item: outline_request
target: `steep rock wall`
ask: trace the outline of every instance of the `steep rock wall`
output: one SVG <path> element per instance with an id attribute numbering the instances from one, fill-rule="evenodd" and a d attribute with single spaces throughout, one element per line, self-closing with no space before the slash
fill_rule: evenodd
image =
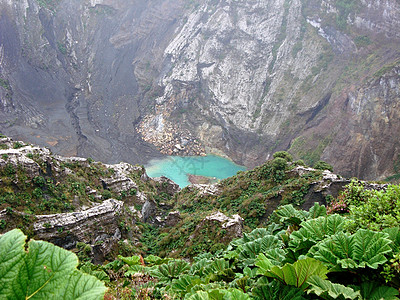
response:
<path id="1" fill-rule="evenodd" d="M 175 130 L 185 137 L 184 129 L 191 128 L 206 146 L 225 153 L 239 162 L 252 167 L 267 159 L 275 150 L 288 149 L 297 156 L 312 164 L 320 159 L 326 159 L 336 167 L 337 171 L 349 176 L 354 175 L 364 178 L 378 178 L 394 172 L 392 168 L 382 166 L 395 160 L 395 142 L 390 136 L 389 129 L 372 130 L 366 127 L 377 128 L 380 121 L 366 111 L 361 113 L 347 107 L 348 99 L 354 97 L 355 91 L 361 91 L 366 106 L 371 108 L 367 111 L 379 110 L 386 103 L 396 104 L 399 98 L 397 81 L 392 77 L 391 83 L 377 88 L 375 81 L 385 81 L 392 68 L 398 65 L 398 31 L 400 14 L 399 3 L 395 1 L 374 2 L 368 1 L 351 1 L 347 3 L 332 1 L 317 1 L 284 0 L 278 1 L 204 1 L 188 17 L 164 53 L 165 65 L 171 66 L 160 82 L 164 88 L 164 94 L 158 98 L 155 112 L 142 122 L 142 131 L 146 140 L 153 142 L 170 129 L 169 123 L 181 123 Z M 376 148 L 372 156 L 359 148 Z M 387 122 L 396 123 L 394 115 L 387 114 Z M 353 141 L 361 136 L 364 141 L 360 144 Z M 385 141 L 385 146 L 377 146 L 378 140 Z M 356 161 L 353 153 L 358 153 Z"/>
<path id="2" fill-rule="evenodd" d="M 112 163 L 120 161 L 143 162 L 149 157 L 157 156 L 157 151 L 151 146 L 142 141 L 134 131 L 134 125 L 140 117 L 142 110 L 148 107 L 148 99 L 143 97 L 145 85 L 137 66 L 143 63 L 149 71 L 156 64 L 161 49 L 165 48 L 165 44 L 171 34 L 182 4 L 178 1 L 99 1 L 58 0 L 49 1 L 23 0 L 25 1 L 0 1 L 0 61 L 1 131 L 9 135 L 32 142 L 52 147 L 56 151 L 65 155 L 91 156 Z"/>
<path id="3" fill-rule="evenodd" d="M 261 163 L 277 150 L 287 149 L 310 164 L 322 158 L 334 165 L 336 171 L 345 175 L 374 179 L 397 173 L 398 147 L 391 130 L 398 127 L 395 109 L 387 110 L 381 118 L 382 107 L 396 107 L 399 98 L 396 68 L 399 64 L 399 46 L 400 6 L 396 0 L 379 1 L 359 0 L 346 1 L 316 0 L 243 1 L 217 0 L 178 1 L 168 0 L 105 0 L 9 1 L 1 0 L 0 5 L 0 131 L 31 142 L 50 145 L 52 149 L 65 155 L 89 156 L 109 162 L 126 161 L 139 164 L 161 153 L 198 154 L 210 151 L 226 155 L 250 167 Z M 354 101 L 364 102 L 362 110 L 355 109 Z"/>

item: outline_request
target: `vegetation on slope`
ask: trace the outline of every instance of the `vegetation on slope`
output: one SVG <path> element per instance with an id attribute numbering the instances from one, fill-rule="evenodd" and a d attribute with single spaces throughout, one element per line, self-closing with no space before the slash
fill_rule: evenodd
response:
<path id="1" fill-rule="evenodd" d="M 157 246 L 160 254 L 164 255 L 173 251 L 174 256 L 192 257 L 205 251 L 216 251 L 224 248 L 233 239 L 226 236 L 226 230 L 217 226 L 206 226 L 200 230 L 196 230 L 204 218 L 218 211 L 228 216 L 239 214 L 244 220 L 244 228 L 246 232 L 259 226 L 267 224 L 271 214 L 279 205 L 292 204 L 297 207 L 301 206 L 305 199 L 305 195 L 309 193 L 311 185 L 322 178 L 323 170 L 311 170 L 300 175 L 293 170 L 304 162 L 292 162 L 292 158 L 287 152 L 276 152 L 272 160 L 250 171 L 238 172 L 237 175 L 221 181 L 217 187 L 215 193 L 202 193 L 196 188 L 188 187 L 176 194 L 169 202 L 173 209 L 181 212 L 181 222 L 172 228 L 160 229 L 161 238 Z"/>
<path id="2" fill-rule="evenodd" d="M 91 246 L 79 242 L 75 250 L 80 260 L 80 270 L 96 277 L 110 287 L 105 299 L 358 299 L 397 299 L 400 286 L 400 186 L 364 183 L 354 180 L 346 186 L 338 197 L 319 198 L 326 206 L 317 203 L 308 211 L 299 209 L 324 182 L 324 176 L 336 176 L 326 171 L 306 168 L 301 161 L 294 162 L 287 152 L 277 152 L 271 160 L 253 170 L 242 172 L 213 186 L 194 186 L 186 188 L 172 197 L 153 181 L 141 182 L 142 172 L 131 174 L 137 185 L 155 204 L 165 206 L 165 212 L 180 211 L 180 220 L 169 226 L 151 217 L 149 224 L 120 216 L 121 230 L 129 240 L 132 236 L 132 223 L 141 231 L 139 242 L 119 247 L 108 256 L 108 263 L 94 266 L 90 261 Z M 50 161 L 25 150 L 24 155 L 41 166 L 39 175 L 31 178 L 29 170 L 17 167 L 11 157 L 3 157 L 1 170 L 2 206 L 11 215 L 15 209 L 25 211 L 19 220 L 15 214 L 15 224 L 0 224 L 2 230 L 7 231 L 10 226 L 23 227 L 32 222 L 33 212 L 58 212 L 80 208 L 73 206 L 75 198 L 91 203 L 111 197 L 119 198 L 129 205 L 138 205 L 135 192 L 110 190 L 99 180 L 113 177 L 113 168 L 90 160 Z M 244 220 L 243 237 L 235 239 L 217 222 L 204 223 L 205 218 L 218 212 L 228 216 L 239 214 Z M 58 203 L 73 201 L 70 208 L 41 206 L 52 199 Z M 90 189 L 96 189 L 103 196 L 97 200 L 90 197 Z M 15 150 L 22 149 L 25 145 L 7 143 L 7 147 Z M 24 202 L 19 198 L 22 193 L 33 197 Z M 322 169 L 332 168 L 321 161 L 316 165 Z M 41 191 L 43 198 L 34 198 L 36 188 Z M 103 297 L 97 294 L 86 299 L 96 299 Z M 11 161 L 15 172 L 9 172 Z M 67 199 L 57 198 L 64 193 Z M 61 171 L 55 174 L 54 166 Z"/>
<path id="3" fill-rule="evenodd" d="M 189 262 L 181 259 L 163 258 L 151 255 L 143 259 L 139 256 L 123 257 L 103 266 L 85 265 L 89 270 L 111 274 L 113 279 L 108 285 L 114 287 L 108 296 L 117 296 L 123 299 L 398 299 L 400 284 L 400 231 L 399 222 L 379 231 L 364 229 L 365 225 L 352 212 L 335 205 L 327 208 L 316 203 L 309 211 L 297 210 L 291 205 L 282 206 L 274 212 L 275 220 L 265 227 L 255 229 L 241 238 L 231 242 L 226 250 L 221 250 L 214 253 L 204 252 Z M 349 192 L 355 184 L 351 184 L 339 200 L 351 206 L 357 194 Z M 363 199 L 366 205 L 375 201 L 374 197 Z M 373 220 L 376 225 L 386 223 L 380 220 Z M 400 194 L 395 200 L 400 203 Z M 388 187 L 388 194 L 390 189 L 399 187 Z"/>

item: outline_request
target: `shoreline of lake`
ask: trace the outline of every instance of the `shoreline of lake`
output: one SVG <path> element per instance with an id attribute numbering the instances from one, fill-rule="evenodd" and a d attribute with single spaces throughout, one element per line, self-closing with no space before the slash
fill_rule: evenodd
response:
<path id="1" fill-rule="evenodd" d="M 191 184 L 190 175 L 192 175 L 192 178 L 196 183 L 198 180 L 203 181 L 200 177 L 196 178 L 198 176 L 209 178 L 215 178 L 215 180 L 224 179 L 234 175 L 239 171 L 243 171 L 247 168 L 236 164 L 230 159 L 213 154 L 210 154 L 205 156 L 170 156 L 160 159 L 154 159 L 148 162 L 145 166 L 147 173 L 150 177 L 157 177 L 164 176 L 174 181 L 182 188 Z"/>

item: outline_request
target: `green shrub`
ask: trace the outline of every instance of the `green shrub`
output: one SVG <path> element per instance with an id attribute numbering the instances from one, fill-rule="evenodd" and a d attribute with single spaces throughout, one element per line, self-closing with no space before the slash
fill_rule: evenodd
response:
<path id="1" fill-rule="evenodd" d="M 18 149 L 24 147 L 25 145 L 19 142 L 15 142 L 13 145 L 14 150 L 15 149 Z"/>
<path id="2" fill-rule="evenodd" d="M 34 177 L 32 181 L 33 181 L 34 184 L 42 188 L 46 185 L 46 180 L 41 176 L 37 176 L 35 177 Z"/>
<path id="3" fill-rule="evenodd" d="M 8 177 L 13 177 L 16 173 L 16 171 L 14 167 L 11 163 L 9 163 L 5 166 L 4 170 L 4 174 Z"/>
<path id="4" fill-rule="evenodd" d="M 357 185 L 354 183 L 350 186 L 351 190 L 357 192 L 354 196 L 347 191 L 345 200 L 349 205 L 349 209 L 351 222 L 349 226 L 353 232 L 359 228 L 366 228 L 374 230 L 381 230 L 384 228 L 392 227 L 400 225 L 400 185 L 389 185 L 386 190 L 365 190 L 361 183 Z"/>
<path id="5" fill-rule="evenodd" d="M 293 159 L 292 155 L 285 151 L 278 151 L 277 153 L 276 151 L 273 155 L 274 158 L 282 158 L 286 160 L 288 162 L 292 162 L 293 160 Z"/>
<path id="6" fill-rule="evenodd" d="M 332 172 L 333 172 L 333 166 L 329 164 L 324 161 L 323 161 L 319 160 L 321 161 L 316 162 L 313 167 L 316 169 L 321 170 L 328 170 Z"/>
<path id="7" fill-rule="evenodd" d="M 91 260 L 91 256 L 92 250 L 91 246 L 82 242 L 78 242 L 76 245 L 77 251 L 77 255 L 80 261 L 83 262 L 87 262 Z"/>
<path id="8" fill-rule="evenodd" d="M 298 166 L 306 166 L 305 162 L 303 161 L 305 160 L 300 159 L 294 162 L 294 164 Z"/>
<path id="9" fill-rule="evenodd" d="M 283 158 L 279 157 L 278 157 L 274 159 L 271 164 L 273 169 L 276 171 L 281 170 L 285 170 L 287 165 L 287 160 Z"/>
<path id="10" fill-rule="evenodd" d="M 112 198 L 112 194 L 109 190 L 105 190 L 102 192 L 102 196 L 104 200 Z"/>

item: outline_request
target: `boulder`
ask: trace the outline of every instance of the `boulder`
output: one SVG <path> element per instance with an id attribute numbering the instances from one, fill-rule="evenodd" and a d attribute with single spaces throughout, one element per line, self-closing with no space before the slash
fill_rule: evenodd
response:
<path id="1" fill-rule="evenodd" d="M 243 237 L 243 225 L 244 219 L 237 214 L 236 214 L 231 217 L 227 216 L 221 212 L 216 212 L 209 216 L 205 217 L 197 226 L 194 232 L 189 239 L 195 239 L 197 235 L 201 234 L 204 228 L 209 229 L 214 227 L 214 232 L 220 232 L 224 229 L 224 233 L 218 242 L 222 243 L 227 244 L 234 239 Z"/>

